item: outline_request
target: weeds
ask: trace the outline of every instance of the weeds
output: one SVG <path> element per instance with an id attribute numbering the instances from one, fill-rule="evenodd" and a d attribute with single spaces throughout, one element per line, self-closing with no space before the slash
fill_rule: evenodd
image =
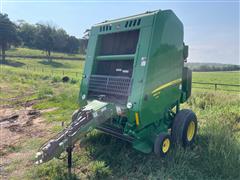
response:
<path id="1" fill-rule="evenodd" d="M 74 79 L 71 79 L 70 83 L 72 84 L 76 84 L 78 81 Z"/>
<path id="2" fill-rule="evenodd" d="M 62 81 L 61 77 L 57 76 L 53 76 L 52 79 L 52 81 L 50 82 L 54 83 L 61 82 Z"/>
<path id="3" fill-rule="evenodd" d="M 43 88 L 39 90 L 38 95 L 38 99 L 43 99 L 47 97 L 52 97 L 53 93 L 52 89 L 47 87 L 43 87 Z"/>
<path id="4" fill-rule="evenodd" d="M 172 149 L 167 157 L 163 159 L 157 157 L 153 154 L 143 154 L 133 149 L 129 143 L 112 137 L 95 130 L 88 134 L 80 143 L 80 149 L 78 143 L 73 156 L 74 174 L 71 179 L 169 179 L 173 180 L 178 179 L 227 179 L 231 180 L 240 179 L 239 169 L 240 165 L 240 113 L 239 109 L 240 105 L 240 99 L 239 94 L 233 94 L 221 92 L 206 92 L 194 90 L 192 97 L 184 104 L 180 107 L 192 109 L 197 115 L 199 123 L 198 135 L 195 143 L 192 149 L 188 148 L 184 149 L 180 147 L 176 147 Z M 27 91 L 32 91 L 37 92 L 36 98 L 42 99 L 32 108 L 41 109 L 55 108 L 53 111 L 45 112 L 43 116 L 48 123 L 53 123 L 52 131 L 56 132 L 62 129 L 59 122 L 63 121 L 69 123 L 73 111 L 79 107 L 77 102 L 79 86 L 78 79 L 71 79 L 69 83 L 62 83 L 60 75 L 52 76 L 42 73 L 28 73 L 18 69 L 12 69 L 8 66 L 0 76 L 0 83 L 5 85 L 7 88 L 11 87 L 10 92 L 15 92 L 14 96 Z M 66 163 L 66 158 L 62 160 L 55 159 L 45 164 L 37 166 L 28 167 L 25 174 L 27 179 L 68 179 Z M 14 152 L 32 150 L 36 150 L 39 144 L 46 139 L 35 139 L 24 144 L 25 148 L 13 149 Z M 33 164 L 34 162 L 30 160 L 29 164 Z M 199 79 L 199 73 L 195 77 Z M 31 160 L 35 158 L 31 156 Z"/>

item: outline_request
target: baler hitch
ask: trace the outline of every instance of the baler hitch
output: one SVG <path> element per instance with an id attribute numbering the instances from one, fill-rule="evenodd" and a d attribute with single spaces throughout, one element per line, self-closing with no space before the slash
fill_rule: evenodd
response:
<path id="1" fill-rule="evenodd" d="M 73 147 L 76 142 L 83 136 L 88 132 L 95 128 L 116 114 L 116 107 L 112 104 L 98 101 L 94 100 L 86 106 L 79 110 L 74 113 L 72 121 L 67 128 L 51 139 L 41 147 L 36 155 L 37 160 L 35 164 L 40 164 L 49 161 L 55 157 L 59 157 L 66 149 L 68 156 L 68 166 L 71 170 L 72 159 L 72 155 L 71 157 Z"/>

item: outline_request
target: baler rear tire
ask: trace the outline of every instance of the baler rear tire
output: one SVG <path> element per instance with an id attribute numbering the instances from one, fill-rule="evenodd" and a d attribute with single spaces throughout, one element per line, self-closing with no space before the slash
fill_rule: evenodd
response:
<path id="1" fill-rule="evenodd" d="M 171 136 L 169 134 L 165 133 L 161 133 L 155 138 L 154 149 L 154 153 L 158 156 L 165 157 L 169 151 L 171 146 Z"/>
<path id="2" fill-rule="evenodd" d="M 172 139 L 174 144 L 178 144 L 184 147 L 191 146 L 194 142 L 196 136 L 197 130 L 197 118 L 194 112 L 188 109 L 182 109 L 184 110 L 180 110 L 176 115 L 173 121 L 172 129 L 171 130 Z"/>

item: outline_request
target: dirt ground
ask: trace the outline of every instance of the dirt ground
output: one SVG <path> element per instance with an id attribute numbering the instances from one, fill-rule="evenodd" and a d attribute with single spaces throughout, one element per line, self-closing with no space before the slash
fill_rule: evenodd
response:
<path id="1" fill-rule="evenodd" d="M 49 126 L 44 120 L 41 116 L 42 112 L 51 111 L 52 109 L 43 110 L 41 111 L 33 109 L 31 105 L 35 102 L 28 102 L 18 108 L 14 107 L 4 106 L 0 107 L 0 168 L 0 179 L 9 179 L 12 177 L 21 177 L 24 169 L 32 165 L 35 152 L 34 150 L 24 150 L 24 145 L 29 139 L 36 138 L 42 138 L 44 139 L 51 136 L 51 132 L 48 130 Z M 13 166 L 19 166 L 21 161 L 22 168 L 18 168 Z"/>

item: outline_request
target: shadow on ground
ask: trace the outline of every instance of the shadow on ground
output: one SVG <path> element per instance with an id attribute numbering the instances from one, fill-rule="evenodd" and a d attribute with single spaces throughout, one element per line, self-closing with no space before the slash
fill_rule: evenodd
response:
<path id="1" fill-rule="evenodd" d="M 21 62 L 10 60 L 6 60 L 4 61 L 0 61 L 0 64 L 14 67 L 21 67 L 25 65 L 26 64 Z"/>
<path id="2" fill-rule="evenodd" d="M 44 65 L 52 66 L 50 67 L 57 68 L 68 68 L 68 65 L 66 65 L 62 63 L 51 60 L 52 61 L 47 60 L 44 60 L 37 62 Z"/>

